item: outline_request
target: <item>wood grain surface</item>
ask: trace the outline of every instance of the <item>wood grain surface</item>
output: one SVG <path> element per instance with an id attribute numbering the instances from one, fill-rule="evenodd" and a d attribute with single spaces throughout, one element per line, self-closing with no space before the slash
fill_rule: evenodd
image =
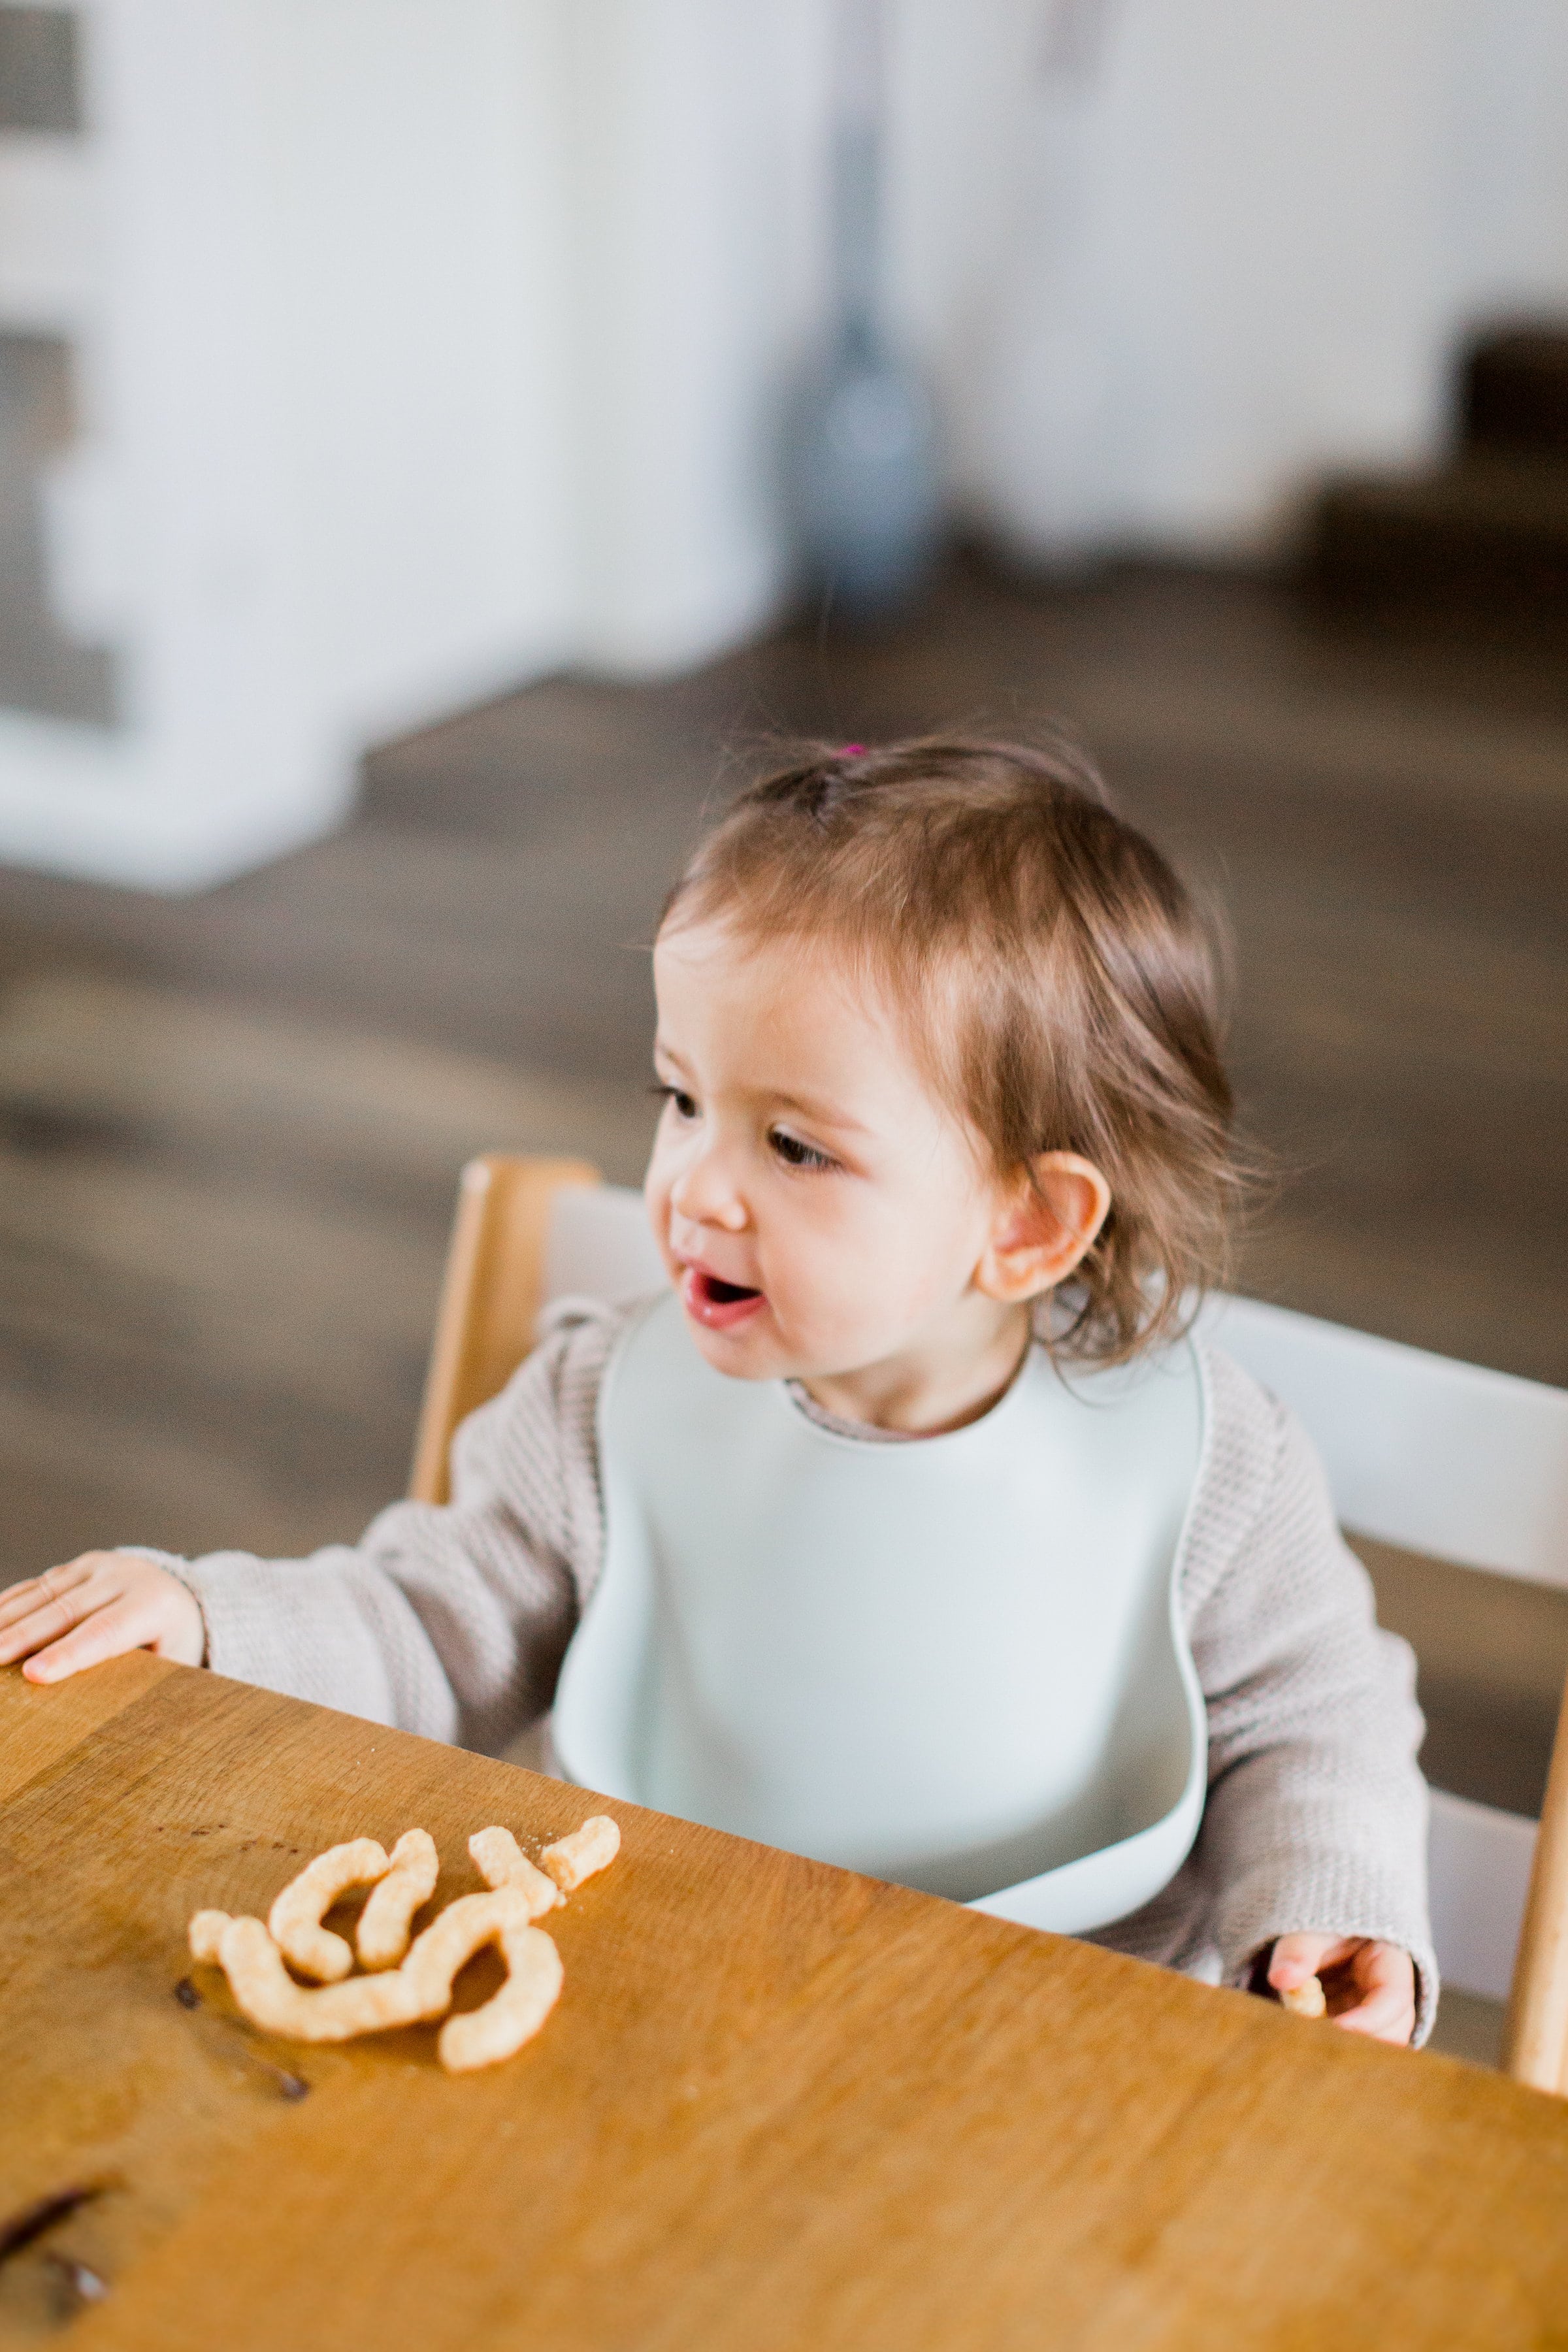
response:
<path id="1" fill-rule="evenodd" d="M 0 2267 L 0 2338 L 43 2342 L 61 2323 L 60 2256 L 89 2264 L 110 2287 L 71 2327 L 73 2347 L 524 2347 L 783 2352 L 786 2347 L 1127 2348 L 1560 2345 L 1568 2321 L 1568 2106 L 1450 2060 L 1386 2050 L 1100 1951 L 621 1805 L 623 1857 L 552 1921 L 567 1974 L 559 2011 L 520 2058 L 477 2076 L 443 2075 L 428 2029 L 307 2052 L 240 2031 L 215 1972 L 190 1969 L 183 1927 L 198 1904 L 259 1911 L 304 1857 L 343 1836 L 427 1826 L 446 1865 L 437 1901 L 470 1885 L 467 1833 L 500 1819 L 530 1844 L 576 1822 L 592 1801 L 555 1782 L 260 1691 L 137 1656 L 47 1691 L 0 1674 L 0 1831 L 5 1979 L 0 2011 L 0 2218 L 67 2184 L 105 2183 L 104 2194 Z M 258 2057 L 296 2070 L 310 2095 L 290 2102 Z M 204 1998 L 191 2012 L 174 1995 L 188 1969 Z"/>

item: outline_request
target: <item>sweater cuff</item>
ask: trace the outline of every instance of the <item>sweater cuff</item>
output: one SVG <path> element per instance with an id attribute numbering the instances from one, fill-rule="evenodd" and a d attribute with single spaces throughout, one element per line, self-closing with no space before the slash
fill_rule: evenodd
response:
<path id="1" fill-rule="evenodd" d="M 195 1561 L 145 1546 L 125 1545 L 117 1548 L 153 1560 L 178 1580 L 195 1598 L 202 1616 L 205 1638 L 202 1665 L 228 1678 L 298 1696 L 318 1696 L 300 1690 L 298 1644 L 290 1640 L 289 1623 L 274 1591 L 258 1588 L 262 1581 L 256 1573 L 260 1564 L 245 1553 L 214 1553 Z"/>

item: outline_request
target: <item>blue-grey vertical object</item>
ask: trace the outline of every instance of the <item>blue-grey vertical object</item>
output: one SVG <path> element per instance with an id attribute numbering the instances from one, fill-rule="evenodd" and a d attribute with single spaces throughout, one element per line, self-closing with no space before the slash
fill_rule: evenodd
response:
<path id="1" fill-rule="evenodd" d="M 807 583 L 836 619 L 874 620 L 895 612 L 919 590 L 930 569 L 941 530 L 942 506 L 935 418 L 930 396 L 916 373 L 891 351 L 879 325 L 880 188 L 884 102 L 881 0 L 839 0 L 838 68 L 833 131 L 836 315 L 833 341 L 824 361 L 799 390 L 789 422 L 786 458 L 790 517 Z"/>

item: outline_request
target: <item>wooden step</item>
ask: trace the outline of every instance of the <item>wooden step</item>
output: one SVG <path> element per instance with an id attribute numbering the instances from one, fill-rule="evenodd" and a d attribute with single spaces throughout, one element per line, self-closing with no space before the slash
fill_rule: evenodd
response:
<path id="1" fill-rule="evenodd" d="M 1522 326 L 1488 335 L 1473 348 L 1461 371 L 1460 394 L 1463 436 L 1468 447 L 1559 455 L 1568 460 L 1568 327 Z"/>
<path id="2" fill-rule="evenodd" d="M 1568 613 L 1568 456 L 1525 455 L 1489 447 L 1467 450 L 1453 465 L 1428 475 L 1351 478 L 1330 484 L 1320 499 L 1308 570 L 1313 584 L 1335 601 L 1455 600 L 1514 611 L 1543 608 L 1555 615 Z"/>

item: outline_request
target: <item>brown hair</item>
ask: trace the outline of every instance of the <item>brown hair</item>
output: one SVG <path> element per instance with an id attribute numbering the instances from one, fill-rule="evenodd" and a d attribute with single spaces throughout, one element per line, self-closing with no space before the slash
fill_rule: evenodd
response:
<path id="1" fill-rule="evenodd" d="M 1222 1278 L 1232 1212 L 1245 1181 L 1232 1138 L 1233 1098 L 1220 1055 L 1220 959 L 1215 932 L 1158 849 L 1111 809 L 1094 767 L 1074 750 L 936 736 L 875 748 L 811 749 L 747 789 L 708 835 L 668 901 L 661 928 L 720 919 L 754 939 L 828 938 L 900 1012 L 916 1053 L 941 1097 L 971 1124 L 1004 1175 L 1049 1150 L 1075 1150 L 1102 1170 L 1113 1197 L 1108 1221 L 1067 1291 L 1071 1311 L 1055 1343 L 1062 1356 L 1114 1363 L 1177 1329 L 1194 1293 Z"/>

